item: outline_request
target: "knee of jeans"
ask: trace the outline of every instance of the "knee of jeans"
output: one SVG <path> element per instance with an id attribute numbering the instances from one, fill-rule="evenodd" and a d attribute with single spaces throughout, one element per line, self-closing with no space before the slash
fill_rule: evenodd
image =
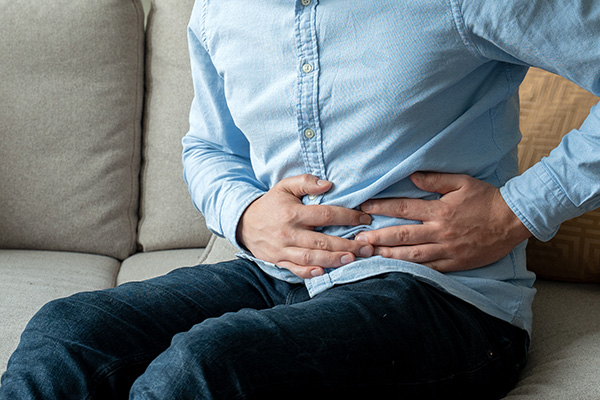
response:
<path id="1" fill-rule="evenodd" d="M 197 398 L 233 398 L 238 394 L 236 390 L 240 381 L 239 364 L 235 362 L 237 351 L 233 351 L 231 341 L 235 335 L 227 334 L 220 328 L 201 326 L 196 326 L 192 330 L 175 335 L 169 348 L 153 361 L 142 376 L 135 382 L 130 392 L 130 399 Z"/>
<path id="2" fill-rule="evenodd" d="M 45 304 L 31 319 L 26 327 L 24 334 L 31 333 L 41 333 L 47 337 L 54 337 L 59 336 L 64 338 L 70 336 L 76 336 L 82 334 L 85 329 L 85 324 L 80 323 L 85 319 L 89 319 L 93 317 L 93 313 L 90 313 L 90 308 L 89 293 L 80 293 L 69 297 L 53 300 Z"/>
<path id="3" fill-rule="evenodd" d="M 259 356 L 260 348 L 264 346 L 264 341 L 272 336 L 257 324 L 234 317 L 229 318 L 225 317 L 207 320 L 193 328 L 189 332 L 179 334 L 174 337 L 170 350 L 176 359 L 175 364 L 181 368 L 191 372 L 190 366 L 197 368 L 196 373 L 201 374 L 208 379 L 215 379 L 222 380 L 224 370 L 229 380 L 237 380 L 245 368 L 252 367 Z"/>

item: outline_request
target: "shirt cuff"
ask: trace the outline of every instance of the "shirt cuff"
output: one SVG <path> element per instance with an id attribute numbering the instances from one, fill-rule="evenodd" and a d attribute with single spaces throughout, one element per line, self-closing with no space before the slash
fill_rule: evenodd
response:
<path id="1" fill-rule="evenodd" d="M 229 202 L 223 206 L 230 209 L 222 209 L 220 214 L 221 216 L 221 224 L 224 237 L 233 245 L 242 251 L 249 251 L 237 241 L 237 228 L 241 217 L 243 213 L 248 207 L 250 204 L 260 197 L 266 192 L 256 189 L 255 190 L 246 192 L 235 202 Z"/>
<path id="2" fill-rule="evenodd" d="M 556 234 L 562 222 L 579 215 L 579 210 L 568 198 L 565 191 L 546 168 L 543 161 L 540 161 L 522 174 L 508 181 L 505 186 L 500 189 L 501 194 L 509 207 L 536 238 L 542 241 L 548 241 Z"/>

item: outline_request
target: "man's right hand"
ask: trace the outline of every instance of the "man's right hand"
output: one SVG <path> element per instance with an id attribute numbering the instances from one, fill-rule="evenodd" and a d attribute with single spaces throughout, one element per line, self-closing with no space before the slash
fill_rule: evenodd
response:
<path id="1" fill-rule="evenodd" d="M 309 174 L 283 179 L 264 195 L 253 202 L 243 213 L 237 228 L 237 241 L 249 250 L 255 257 L 272 263 L 289 270 L 299 277 L 306 279 L 324 274 L 323 268 L 336 268 L 354 261 L 356 257 L 370 257 L 373 253 L 373 247 L 368 244 L 315 232 L 314 227 L 337 225 L 355 226 L 372 223 L 371 216 L 361 211 L 334 206 L 318 205 L 303 205 L 301 198 L 306 195 L 320 195 L 331 189 L 332 184 Z"/>

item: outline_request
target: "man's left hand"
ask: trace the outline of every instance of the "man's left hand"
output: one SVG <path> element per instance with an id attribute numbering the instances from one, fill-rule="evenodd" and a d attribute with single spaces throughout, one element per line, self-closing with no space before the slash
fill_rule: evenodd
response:
<path id="1" fill-rule="evenodd" d="M 398 198 L 369 200 L 360 207 L 367 213 L 422 221 L 422 224 L 396 226 L 360 233 L 355 240 L 368 242 L 375 247 L 375 254 L 388 258 L 393 258 L 422 264 L 439 271 L 446 272 L 471 269 L 487 265 L 498 260 L 506 255 L 518 244 L 532 235 L 506 204 L 497 187 L 466 175 L 435 173 L 415 173 L 410 177 L 414 184 L 422 190 L 443 194 L 439 200 L 429 200 Z"/>

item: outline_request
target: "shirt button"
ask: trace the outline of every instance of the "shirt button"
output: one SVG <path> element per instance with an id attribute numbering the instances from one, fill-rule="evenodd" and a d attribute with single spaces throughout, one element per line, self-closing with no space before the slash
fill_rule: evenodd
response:
<path id="1" fill-rule="evenodd" d="M 305 73 L 310 73 L 313 69 L 312 65 L 308 63 L 305 63 L 302 67 L 302 71 Z"/>
<path id="2" fill-rule="evenodd" d="M 305 6 L 307 6 L 311 4 L 311 0 L 301 0 L 301 4 Z"/>
<path id="3" fill-rule="evenodd" d="M 312 139 L 315 135 L 315 131 L 309 128 L 304 131 L 304 136 L 308 139 Z"/>
<path id="4" fill-rule="evenodd" d="M 308 197 L 311 201 L 316 199 L 318 196 L 313 194 L 309 195 Z M 311 0 L 307 0 L 309 1 Z"/>

